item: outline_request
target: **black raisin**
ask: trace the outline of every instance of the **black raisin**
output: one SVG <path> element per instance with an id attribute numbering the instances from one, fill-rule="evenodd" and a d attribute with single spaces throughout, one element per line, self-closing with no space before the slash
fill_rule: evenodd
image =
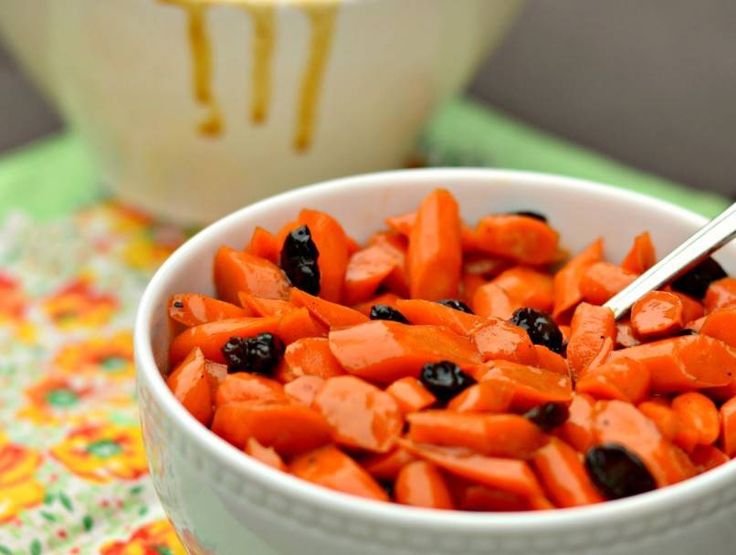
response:
<path id="1" fill-rule="evenodd" d="M 563 336 L 559 328 L 548 313 L 529 308 L 522 308 L 515 311 L 511 318 L 511 322 L 525 330 L 531 339 L 532 343 L 544 346 L 558 354 L 562 352 L 563 340 Z"/>
<path id="2" fill-rule="evenodd" d="M 525 413 L 524 417 L 531 421 L 544 431 L 548 432 L 560 426 L 566 422 L 569 416 L 569 410 L 567 406 L 563 404 L 550 402 L 536 406 Z"/>
<path id="3" fill-rule="evenodd" d="M 174 301 L 173 306 L 175 308 L 179 309 L 183 309 L 184 307 L 184 303 L 181 301 Z"/>
<path id="4" fill-rule="evenodd" d="M 262 333 L 253 337 L 231 337 L 227 343 L 223 346 L 222 351 L 227 364 L 229 373 L 242 371 L 266 375 L 271 375 L 280 362 L 285 350 L 284 344 L 280 338 L 270 333 Z"/>
<path id="5" fill-rule="evenodd" d="M 320 273 L 318 264 L 319 252 L 313 240 L 308 226 L 303 225 L 292 230 L 285 238 L 280 255 L 280 266 L 293 286 L 313 295 L 318 295 L 320 291 Z"/>
<path id="6" fill-rule="evenodd" d="M 618 499 L 635 495 L 656 489 L 656 484 L 654 478 L 639 457 L 621 445 L 615 444 L 606 444 L 589 448 L 585 456 L 585 465 L 593 482 L 602 494 L 608 499 Z"/>
<path id="7" fill-rule="evenodd" d="M 470 314 L 474 314 L 473 310 L 465 303 L 459 300 L 455 299 L 444 299 L 436 302 L 442 305 L 456 310 Z"/>
<path id="8" fill-rule="evenodd" d="M 445 403 L 461 392 L 465 389 L 476 383 L 476 380 L 464 372 L 455 364 L 449 361 L 442 361 L 435 363 L 429 363 L 424 365 L 420 374 L 420 381 L 440 402 Z"/>
<path id="9" fill-rule="evenodd" d="M 388 496 L 389 499 L 393 499 L 394 495 L 394 483 L 389 481 L 380 481 L 379 484 L 384 490 Z"/>
<path id="10" fill-rule="evenodd" d="M 709 257 L 699 264 L 672 282 L 671 287 L 677 291 L 691 296 L 700 299 L 704 297 L 710 284 L 717 280 L 727 277 L 725 270 L 714 259 Z"/>
<path id="11" fill-rule="evenodd" d="M 399 311 L 385 304 L 377 304 L 372 306 L 369 316 L 371 320 L 388 320 L 407 324 L 409 323 L 405 316 Z"/>
<path id="12" fill-rule="evenodd" d="M 686 336 L 697 335 L 697 333 L 694 329 L 688 328 L 683 328 L 670 335 L 673 337 Z"/>
<path id="13" fill-rule="evenodd" d="M 547 217 L 537 212 L 531 211 L 518 211 L 511 213 L 515 215 L 522 216 L 531 218 L 536 219 L 545 223 L 548 221 Z"/>

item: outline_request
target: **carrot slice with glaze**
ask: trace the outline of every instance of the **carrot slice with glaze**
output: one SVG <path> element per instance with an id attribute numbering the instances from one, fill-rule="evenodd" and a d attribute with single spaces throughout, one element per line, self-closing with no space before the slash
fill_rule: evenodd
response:
<path id="1" fill-rule="evenodd" d="M 648 368 L 639 361 L 625 358 L 620 358 L 606 363 L 588 371 L 576 384 L 576 392 L 585 393 L 599 399 L 615 399 L 630 402 L 636 404 L 644 400 L 648 394 L 651 378 Z"/>
<path id="2" fill-rule="evenodd" d="M 718 308 L 723 308 L 736 305 L 736 278 L 726 277 L 711 283 L 708 288 L 704 299 L 705 311 L 709 313 Z"/>
<path id="3" fill-rule="evenodd" d="M 436 302 L 418 299 L 402 300 L 396 300 L 395 306 L 412 324 L 445 326 L 456 333 L 468 335 L 486 321 L 481 317 L 463 312 L 440 304 Z"/>
<path id="4" fill-rule="evenodd" d="M 698 472 L 701 473 L 710 470 L 728 462 L 730 459 L 725 453 L 718 448 L 712 445 L 697 445 L 689 455 L 692 462 L 696 467 Z"/>
<path id="5" fill-rule="evenodd" d="M 402 413 L 405 414 L 422 410 L 432 405 L 436 402 L 435 396 L 424 387 L 420 381 L 412 377 L 406 377 L 395 381 L 386 388 L 386 393 L 390 394 L 396 401 Z"/>
<path id="6" fill-rule="evenodd" d="M 462 413 L 467 412 L 494 413 L 501 413 L 508 412 L 514 396 L 514 387 L 511 382 L 505 379 L 491 380 L 472 385 L 450 400 L 447 406 L 448 409 Z"/>
<path id="7" fill-rule="evenodd" d="M 168 311 L 171 319 L 186 326 L 192 326 L 223 319 L 253 316 L 252 311 L 233 304 L 200 294 L 175 294 L 170 298 Z"/>
<path id="8" fill-rule="evenodd" d="M 290 301 L 295 305 L 307 308 L 312 315 L 331 329 L 359 324 L 368 321 L 367 317 L 354 309 L 311 295 L 297 288 L 292 288 L 289 297 Z"/>
<path id="9" fill-rule="evenodd" d="M 298 308 L 287 312 L 282 315 L 279 320 L 276 333 L 287 346 L 293 342 L 306 337 L 325 337 L 327 334 L 327 327 L 311 315 L 309 311 L 305 308 Z"/>
<path id="10" fill-rule="evenodd" d="M 652 242 L 649 232 L 645 232 L 635 237 L 631 250 L 627 254 L 621 264 L 622 268 L 636 274 L 642 274 L 656 263 L 656 257 L 655 248 Z"/>
<path id="11" fill-rule="evenodd" d="M 383 248 L 376 246 L 371 246 L 357 252 L 350 257 L 347 267 L 344 286 L 344 298 L 345 304 L 351 305 L 363 302 L 372 297 L 383 281 L 393 272 L 397 265 L 395 259 Z"/>
<path id="12" fill-rule="evenodd" d="M 174 396 L 178 399 L 191 415 L 204 425 L 208 425 L 212 417 L 212 399 L 211 390 L 205 368 L 206 362 L 202 351 L 195 347 L 186 357 L 169 375 L 166 382 Z"/>
<path id="13" fill-rule="evenodd" d="M 536 354 L 537 361 L 536 366 L 543 369 L 548 370 L 561 375 L 569 376 L 569 370 L 567 362 L 564 357 L 544 346 L 535 344 L 534 347 Z"/>
<path id="14" fill-rule="evenodd" d="M 317 395 L 322 389 L 325 383 L 325 379 L 321 377 L 313 375 L 302 375 L 285 384 L 284 391 L 289 396 L 303 404 L 311 407 Z"/>
<path id="15" fill-rule="evenodd" d="M 559 236 L 557 232 L 544 222 L 534 218 L 518 215 L 492 215 L 482 218 L 477 225 L 475 235 L 477 248 L 490 254 L 505 257 L 522 264 L 535 265 L 547 264 L 557 260 Z"/>
<path id="16" fill-rule="evenodd" d="M 599 238 L 578 255 L 568 261 L 555 275 L 553 279 L 554 297 L 553 317 L 558 321 L 565 320 L 568 312 L 583 300 L 580 288 L 580 283 L 587 269 L 593 264 L 602 260 L 603 248 L 603 240 Z"/>
<path id="17" fill-rule="evenodd" d="M 398 474 L 394 488 L 396 502 L 401 504 L 427 508 L 452 510 L 454 506 L 451 494 L 446 481 L 435 465 L 425 461 L 415 461 L 404 466 Z"/>
<path id="18" fill-rule="evenodd" d="M 257 316 L 263 317 L 272 316 L 281 316 L 298 308 L 288 301 L 280 299 L 270 299 L 258 297 L 241 291 L 237 294 L 241 305 Z"/>
<path id="19" fill-rule="evenodd" d="M 704 305 L 692 297 L 676 291 L 670 291 L 680 299 L 683 309 L 683 317 L 682 319 L 684 324 L 688 324 L 701 318 L 705 315 Z"/>
<path id="20" fill-rule="evenodd" d="M 402 468 L 406 465 L 416 460 L 417 458 L 402 447 L 398 446 L 386 453 L 372 454 L 362 460 L 361 464 L 375 479 L 394 481 Z"/>
<path id="21" fill-rule="evenodd" d="M 652 400 L 642 402 L 636 407 L 654 423 L 665 438 L 669 441 L 673 441 L 677 435 L 679 426 L 679 422 L 677 414 L 670 408 L 669 403 L 666 399 L 660 397 Z"/>
<path id="22" fill-rule="evenodd" d="M 417 212 L 409 212 L 404 214 L 386 218 L 385 221 L 389 228 L 396 233 L 409 237 L 413 227 L 417 219 Z"/>
<path id="23" fill-rule="evenodd" d="M 215 398 L 215 406 L 219 407 L 228 403 L 249 401 L 272 402 L 286 402 L 287 398 L 281 384 L 266 377 L 246 372 L 239 372 L 226 376 L 219 386 Z"/>
<path id="24" fill-rule="evenodd" d="M 483 486 L 471 484 L 463 488 L 456 496 L 460 510 L 469 511 L 496 512 L 508 512 L 527 511 L 532 509 L 529 500 L 523 496 L 505 491 L 493 489 Z"/>
<path id="25" fill-rule="evenodd" d="M 375 233 L 369 240 L 369 245 L 380 248 L 390 258 L 394 261 L 394 267 L 392 271 L 385 279 L 383 285 L 390 291 L 402 297 L 409 297 L 409 282 L 407 266 L 407 242 L 404 237 L 389 233 Z"/>
<path id="26" fill-rule="evenodd" d="M 538 363 L 537 353 L 526 331 L 519 327 L 503 320 L 494 318 L 488 320 L 486 324 L 475 330 L 471 336 L 484 361 L 493 360 L 505 360 L 534 366 Z"/>
<path id="27" fill-rule="evenodd" d="M 382 293 L 363 303 L 360 303 L 352 307 L 355 310 L 368 317 L 373 306 L 377 304 L 384 304 L 396 309 L 396 302 L 400 299 L 395 293 Z"/>
<path id="28" fill-rule="evenodd" d="M 736 397 L 733 397 L 721 406 L 720 410 L 721 424 L 722 429 L 720 434 L 722 447 L 727 456 L 732 457 L 736 456 Z"/>
<path id="29" fill-rule="evenodd" d="M 320 273 L 320 297 L 333 302 L 340 302 L 342 295 L 342 290 L 348 262 L 348 248 L 346 235 L 342 227 L 332 216 L 316 210 L 304 209 L 300 212 L 298 220 L 309 228 L 312 239 L 319 253 L 317 260 Z"/>
<path id="30" fill-rule="evenodd" d="M 346 374 L 330 350 L 328 338 L 318 337 L 304 337 L 288 345 L 284 354 L 284 359 L 288 368 L 285 375 L 281 376 L 283 381 L 290 381 L 301 376 L 317 376 L 325 379 Z"/>
<path id="31" fill-rule="evenodd" d="M 571 334 L 567 348 L 567 359 L 571 370 L 577 378 L 581 378 L 604 348 L 607 339 L 611 344 L 609 348 L 612 348 L 616 333 L 616 326 L 613 313 L 609 308 L 596 306 L 586 303 L 582 303 L 576 308 L 571 325 Z"/>
<path id="32" fill-rule="evenodd" d="M 698 392 L 688 392 L 676 396 L 672 401 L 671 407 L 677 416 L 679 427 L 673 442 L 688 452 L 692 452 L 696 445 L 711 445 L 718 439 L 720 432 L 720 419 L 718 410 L 712 400 Z"/>
<path id="33" fill-rule="evenodd" d="M 722 341 L 731 347 L 736 348 L 736 307 L 727 307 L 714 310 L 708 314 L 701 327 L 699 333 Z"/>
<path id="34" fill-rule="evenodd" d="M 593 424 L 595 400 L 587 394 L 576 392 L 569 406 L 569 415 L 567 421 L 556 430 L 556 434 L 581 453 L 585 453 L 594 443 L 594 428 Z"/>
<path id="35" fill-rule="evenodd" d="M 538 368 L 501 360 L 497 360 L 487 364 L 483 370 L 477 374 L 477 379 L 482 382 L 486 381 L 507 380 L 513 388 L 512 408 L 519 410 L 527 410 L 537 405 L 545 403 L 569 403 L 572 398 L 572 386 L 569 376 Z"/>
<path id="36" fill-rule="evenodd" d="M 635 302 L 631 310 L 631 325 L 637 335 L 643 338 L 653 338 L 671 334 L 675 331 L 681 329 L 684 324 L 683 311 L 683 302 L 676 294 L 663 291 L 651 291 Z"/>
<path id="37" fill-rule="evenodd" d="M 505 290 L 500 286 L 495 283 L 489 282 L 478 286 L 474 291 L 471 298 L 471 304 L 474 312 L 479 315 L 485 317 L 492 317 L 504 319 L 509 319 L 512 315 L 514 311 L 520 307 L 513 302 Z"/>
<path id="38" fill-rule="evenodd" d="M 244 450 L 246 454 L 275 469 L 282 471 L 286 471 L 286 466 L 277 452 L 271 447 L 265 447 L 258 442 L 253 436 L 248 439 Z"/>
<path id="39" fill-rule="evenodd" d="M 638 274 L 628 271 L 621 267 L 608 262 L 596 262 L 587 268 L 580 281 L 579 288 L 581 296 L 586 302 L 597 305 L 602 305 L 622 290 L 636 279 Z"/>
<path id="40" fill-rule="evenodd" d="M 254 230 L 249 243 L 245 249 L 246 252 L 269 261 L 278 265 L 282 245 L 278 243 L 276 236 L 261 227 L 257 226 Z"/>
<path id="41" fill-rule="evenodd" d="M 242 291 L 264 298 L 283 299 L 288 297 L 289 284 L 285 276 L 279 267 L 269 261 L 247 253 L 223 246 L 216 253 L 214 263 L 214 281 L 218 296 L 223 300 L 234 304 L 239 302 L 238 293 Z"/>
<path id="42" fill-rule="evenodd" d="M 508 296 L 513 306 L 518 307 L 529 307 L 546 312 L 552 309 L 554 297 L 552 276 L 527 267 L 517 266 L 500 273 L 492 282 L 502 288 Z"/>

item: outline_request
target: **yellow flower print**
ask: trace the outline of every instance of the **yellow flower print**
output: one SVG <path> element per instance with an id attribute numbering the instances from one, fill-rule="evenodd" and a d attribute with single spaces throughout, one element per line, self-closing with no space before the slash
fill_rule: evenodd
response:
<path id="1" fill-rule="evenodd" d="M 186 555 L 186 551 L 177 538 L 175 531 L 168 520 L 162 519 L 150 523 L 137 529 L 127 540 L 110 542 L 102 546 L 100 550 L 100 555 Z"/>
<path id="2" fill-rule="evenodd" d="M 131 239 L 125 246 L 122 253 L 123 259 L 126 264 L 132 268 L 139 270 L 152 270 L 160 266 L 177 247 L 182 242 L 182 238 L 180 234 L 176 234 L 175 237 L 167 237 L 165 232 L 159 230 L 155 232 L 150 231 L 141 233 Z"/>
<path id="3" fill-rule="evenodd" d="M 78 428 L 70 432 L 64 440 L 52 448 L 51 454 L 73 473 L 95 482 L 104 482 L 120 479 L 134 480 L 147 473 L 147 464 L 140 429 L 135 426 L 123 426 L 112 424 L 93 424 Z"/>
<path id="4" fill-rule="evenodd" d="M 36 469 L 41 465 L 41 457 L 38 453 L 19 445 L 11 444 L 0 434 L 0 524 L 16 516 L 23 510 L 41 503 L 44 496 L 44 488 L 35 477 Z"/>
<path id="5" fill-rule="evenodd" d="M 43 309 L 56 326 L 62 329 L 71 329 L 79 327 L 92 327 L 102 325 L 108 322 L 118 307 L 118 302 L 113 296 L 96 291 L 91 285 L 89 278 L 80 278 L 63 288 L 44 302 Z"/>
<path id="6" fill-rule="evenodd" d="M 131 331 L 122 331 L 108 338 L 96 338 L 64 346 L 56 355 L 53 362 L 55 370 L 60 374 L 73 376 L 84 375 L 102 375 L 117 379 L 128 379 L 134 376 L 135 370 L 133 355 L 133 343 Z"/>

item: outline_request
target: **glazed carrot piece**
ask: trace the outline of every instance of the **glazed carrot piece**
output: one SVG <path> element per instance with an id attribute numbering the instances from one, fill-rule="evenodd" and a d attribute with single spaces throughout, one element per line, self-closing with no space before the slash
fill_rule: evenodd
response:
<path id="1" fill-rule="evenodd" d="M 710 470 L 728 462 L 730 459 L 725 453 L 718 448 L 712 445 L 697 445 L 690 455 L 690 459 L 697 469 L 698 473 L 701 473 Z"/>
<path id="2" fill-rule="evenodd" d="M 435 396 L 424 387 L 420 381 L 413 377 L 405 377 L 394 382 L 384 390 L 395 399 L 402 413 L 405 414 L 422 410 L 432 405 L 436 402 Z"/>
<path id="3" fill-rule="evenodd" d="M 277 403 L 287 401 L 282 385 L 274 380 L 248 372 L 239 372 L 226 376 L 219 386 L 215 398 L 215 407 L 218 408 L 226 404 L 235 402 L 258 401 L 265 403 L 273 402 Z"/>
<path id="4" fill-rule="evenodd" d="M 595 306 L 587 303 L 582 303 L 576 308 L 571 325 L 571 334 L 567 348 L 567 359 L 571 370 L 577 378 L 582 377 L 596 357 L 602 350 L 607 338 L 612 344 L 615 340 L 616 326 L 613 313 L 609 308 Z"/>
<path id="5" fill-rule="evenodd" d="M 205 375 L 207 379 L 210 390 L 210 395 L 213 400 L 216 396 L 217 390 L 228 374 L 227 365 L 205 360 Z"/>
<path id="6" fill-rule="evenodd" d="M 617 322 L 616 347 L 621 347 L 626 348 L 636 346 L 641 344 L 640 340 L 634 335 L 634 331 L 629 320 Z"/>
<path id="7" fill-rule="evenodd" d="M 313 317 L 306 308 L 298 308 L 287 312 L 280 317 L 278 324 L 276 333 L 287 346 L 293 342 L 306 337 L 326 337 L 328 328 L 320 321 Z"/>
<path id="8" fill-rule="evenodd" d="M 553 437 L 547 444 L 539 449 L 534 455 L 532 463 L 548 496 L 557 506 L 562 508 L 588 505 L 604 501 L 592 483 L 581 461 L 579 454 L 571 447 L 562 441 Z"/>
<path id="9" fill-rule="evenodd" d="M 698 392 L 688 392 L 676 396 L 672 401 L 671 407 L 678 418 L 678 432 L 673 442 L 688 452 L 692 452 L 696 445 L 711 445 L 719 438 L 721 424 L 718 410 L 712 400 Z"/>
<path id="10" fill-rule="evenodd" d="M 534 474 L 525 461 L 510 459 L 483 456 L 462 450 L 426 445 L 419 445 L 410 441 L 400 440 L 400 444 L 417 457 L 432 463 L 450 473 L 487 487 L 520 495 L 527 499 L 537 498 L 545 496 L 542 489 Z"/>
<path id="11" fill-rule="evenodd" d="M 585 302 L 597 305 L 602 305 L 622 290 L 637 278 L 638 274 L 634 273 L 614 264 L 607 262 L 596 262 L 587 268 L 583 275 L 579 285 L 580 294 Z"/>
<path id="12" fill-rule="evenodd" d="M 700 333 L 702 334 L 722 341 L 731 347 L 736 348 L 736 306 L 712 310 L 705 319 L 700 329 Z"/>
<path id="13" fill-rule="evenodd" d="M 614 399 L 631 402 L 635 404 L 644 401 L 648 394 L 651 376 L 647 367 L 640 362 L 631 359 L 621 358 L 606 363 L 590 370 L 576 383 L 576 392 L 586 393 L 597 399 Z"/>
<path id="14" fill-rule="evenodd" d="M 453 196 L 447 190 L 437 189 L 424 198 L 418 210 L 416 220 L 411 229 L 407 254 L 407 264 L 411 297 L 432 300 L 457 297 L 462 264 L 461 225 L 458 206 Z"/>
<path id="15" fill-rule="evenodd" d="M 649 232 L 645 232 L 635 237 L 631 250 L 627 254 L 621 264 L 621 267 L 630 272 L 637 274 L 643 273 L 656 263 L 656 257 L 655 248 L 652 242 Z"/>
<path id="16" fill-rule="evenodd" d="M 194 348 L 186 357 L 169 375 L 166 382 L 173 394 L 191 414 L 195 418 L 204 425 L 208 425 L 212 417 L 212 401 L 211 390 L 205 370 L 206 361 L 200 349 Z"/>
<path id="17" fill-rule="evenodd" d="M 631 324 L 634 331 L 640 338 L 653 338 L 668 335 L 682 328 L 684 324 L 683 313 L 683 304 L 680 298 L 672 293 L 661 291 L 651 291 L 635 302 L 631 310 Z"/>
<path id="18" fill-rule="evenodd" d="M 651 400 L 640 403 L 637 407 L 640 411 L 656 425 L 663 437 L 669 441 L 673 441 L 678 432 L 679 424 L 678 415 L 669 407 L 669 402 L 662 398 L 657 398 L 657 400 Z"/>
<path id="19" fill-rule="evenodd" d="M 362 248 L 360 244 L 352 237 L 346 234 L 346 242 L 347 246 L 348 256 L 349 257 L 356 253 Z"/>
<path id="20" fill-rule="evenodd" d="M 521 266 L 516 266 L 501 273 L 491 282 L 504 289 L 514 307 L 529 307 L 546 312 L 552 311 L 554 297 L 552 277 L 545 273 Z"/>
<path id="21" fill-rule="evenodd" d="M 708 288 L 704 299 L 705 311 L 709 313 L 716 309 L 728 307 L 736 305 L 736 278 L 726 277 L 711 283 Z"/>
<path id="22" fill-rule="evenodd" d="M 722 449 L 728 457 L 734 457 L 736 454 L 736 397 L 733 397 L 721 406 L 720 410 L 721 424 L 722 427 L 720 436 Z"/>
<path id="23" fill-rule="evenodd" d="M 465 302 L 470 306 L 472 306 L 474 296 L 477 290 L 487 282 L 482 276 L 470 274 L 465 274 L 461 277 L 460 292 L 460 299 Z"/>
<path id="24" fill-rule="evenodd" d="M 403 447 L 398 446 L 386 453 L 373 454 L 362 460 L 361 466 L 375 478 L 381 480 L 395 480 L 402 468 L 417 459 Z"/>
<path id="25" fill-rule="evenodd" d="M 284 354 L 284 359 L 289 369 L 284 381 L 289 381 L 301 376 L 316 376 L 326 379 L 345 374 L 345 372 L 340 365 L 330 350 L 328 338 L 318 337 L 304 337 L 288 345 Z"/>
<path id="26" fill-rule="evenodd" d="M 500 490 L 491 489 L 484 486 L 474 485 L 470 485 L 462 489 L 462 491 L 457 497 L 459 500 L 458 505 L 461 510 L 470 511 L 495 512 L 508 512 L 527 511 L 531 509 L 529 500 L 520 495 Z"/>
<path id="27" fill-rule="evenodd" d="M 299 222 L 308 227 L 319 254 L 317 261 L 320 273 L 320 297 L 332 302 L 340 302 L 342 295 L 342 290 L 348 263 L 348 248 L 346 235 L 342 227 L 332 216 L 316 210 L 304 209 L 299 213 Z"/>
<path id="28" fill-rule="evenodd" d="M 311 314 L 329 328 L 331 329 L 359 324 L 369 320 L 366 316 L 351 308 L 317 297 L 311 295 L 297 288 L 292 288 L 290 292 L 289 299 L 294 305 L 307 308 Z"/>
<path id="29" fill-rule="evenodd" d="M 415 461 L 402 468 L 397 477 L 394 489 L 396 502 L 401 504 L 427 508 L 452 510 L 454 506 L 451 494 L 446 481 L 435 465 L 425 461 Z"/>
<path id="30" fill-rule="evenodd" d="M 595 400 L 588 395 L 576 392 L 569 406 L 569 415 L 567 421 L 555 431 L 556 434 L 578 451 L 582 453 L 586 452 L 594 444 L 593 423 Z"/>
<path id="31" fill-rule="evenodd" d="M 489 319 L 486 324 L 472 332 L 471 336 L 484 361 L 493 360 L 505 360 L 535 366 L 538 362 L 537 353 L 526 331 L 515 325 L 500 319 Z"/>
<path id="32" fill-rule="evenodd" d="M 382 501 L 388 501 L 387 493 L 363 468 L 347 455 L 334 446 L 327 446 L 302 455 L 293 460 L 288 468 L 289 472 L 297 477 L 333 490 L 370 499 Z"/>
<path id="33" fill-rule="evenodd" d="M 396 309 L 396 302 L 400 299 L 395 293 L 384 293 L 374 297 L 367 301 L 356 305 L 352 307 L 355 310 L 368 317 L 373 306 L 377 304 L 384 304 Z"/>
<path id="34" fill-rule="evenodd" d="M 381 284 L 396 268 L 396 261 L 385 249 L 377 246 L 370 246 L 355 253 L 349 259 L 345 276 L 344 292 L 343 290 L 345 304 L 351 305 L 363 302 L 372 297 Z"/>
<path id="35" fill-rule="evenodd" d="M 484 323 L 484 319 L 478 316 L 453 309 L 435 302 L 418 299 L 403 300 L 399 299 L 395 302 L 395 307 L 413 324 L 445 326 L 456 333 L 468 335 Z"/>
<path id="36" fill-rule="evenodd" d="M 314 400 L 325 384 L 325 379 L 321 377 L 313 375 L 303 375 L 296 378 L 284 385 L 284 392 L 289 396 L 295 399 L 306 406 L 311 406 Z"/>
<path id="37" fill-rule="evenodd" d="M 221 247 L 215 255 L 214 268 L 214 281 L 218 296 L 223 300 L 234 304 L 239 301 L 238 292 L 243 291 L 262 298 L 284 299 L 288 297 L 289 284 L 285 276 L 279 267 L 269 261 L 244 252 L 227 247 Z"/>
<path id="38" fill-rule="evenodd" d="M 557 374 L 568 376 L 569 374 L 569 369 L 566 360 L 560 355 L 552 351 L 548 348 L 542 345 L 536 345 L 535 343 L 534 348 L 537 360 L 536 366 L 543 369 L 551 371 Z"/>
<path id="39" fill-rule="evenodd" d="M 376 320 L 348 328 L 329 332 L 330 348 L 340 364 L 347 372 L 374 382 L 389 383 L 406 376 L 417 378 L 424 364 L 444 360 L 452 361 L 464 368 L 481 362 L 476 348 L 467 338 L 453 333 L 445 328 L 436 326 L 405 325 L 397 322 Z"/>
<path id="40" fill-rule="evenodd" d="M 248 438 L 253 437 L 266 447 L 272 447 L 282 456 L 288 457 L 309 451 L 330 442 L 330 427 L 320 413 L 296 402 L 268 403 L 251 401 L 224 404 L 216 409 L 211 428 L 213 432 L 240 449 L 244 448 Z"/>
<path id="41" fill-rule="evenodd" d="M 461 244 L 463 253 L 465 254 L 478 251 L 478 248 L 474 229 L 466 224 L 462 223 L 461 226 Z"/>
<path id="42" fill-rule="evenodd" d="M 669 291 L 671 292 L 680 299 L 683 309 L 683 322 L 686 324 L 699 319 L 705 315 L 704 305 L 697 300 L 685 294 L 675 291 Z"/>
<path id="43" fill-rule="evenodd" d="M 253 436 L 248 439 L 244 450 L 246 454 L 275 469 L 282 471 L 286 471 L 286 466 L 277 452 L 271 447 L 265 447 L 258 442 Z"/>
<path id="44" fill-rule="evenodd" d="M 501 413 L 508 412 L 514 395 L 514 388 L 510 381 L 504 379 L 500 380 L 491 380 L 472 385 L 450 400 L 447 406 L 448 409 L 462 413 L 466 412 L 489 413 Z"/>
<path id="45" fill-rule="evenodd" d="M 295 229 L 303 225 L 301 221 L 295 220 L 286 223 L 282 226 L 276 234 L 276 242 L 278 246 L 279 254 L 279 259 L 284 242 L 288 234 Z"/>
<path id="46" fill-rule="evenodd" d="M 593 264 L 602 260 L 603 252 L 603 240 L 599 238 L 584 250 L 566 263 L 555 275 L 553 279 L 554 299 L 553 317 L 558 321 L 565 319 L 569 311 L 582 301 L 582 295 L 580 289 L 580 283 L 587 269 Z"/>
<path id="47" fill-rule="evenodd" d="M 557 403 L 569 403 L 572 398 L 572 385 L 569 377 L 551 371 L 501 360 L 497 360 L 486 364 L 483 372 L 477 375 L 478 381 L 483 382 L 488 381 L 507 380 L 513 388 L 512 408 L 516 410 L 527 410 L 540 404 L 552 402 Z"/>
<path id="48" fill-rule="evenodd" d="M 509 319 L 515 310 L 522 307 L 514 303 L 504 289 L 495 283 L 489 282 L 479 286 L 474 290 L 471 301 L 471 305 L 475 313 L 480 316 L 487 317 L 493 317 L 505 319 Z"/>
<path id="49" fill-rule="evenodd" d="M 254 315 L 262 317 L 273 316 L 281 316 L 298 308 L 288 301 L 280 299 L 270 299 L 258 297 L 241 291 L 237 294 L 241 305 Z"/>
<path id="50" fill-rule="evenodd" d="M 276 333 L 279 323 L 279 318 L 275 317 L 267 318 L 238 318 L 221 320 L 190 327 L 183 331 L 172 340 L 169 351 L 169 360 L 171 365 L 177 364 L 182 360 L 195 348 L 200 348 L 206 359 L 222 363 L 226 362 L 220 350 L 232 336 L 245 337 L 251 337 L 265 332 Z"/>
<path id="51" fill-rule="evenodd" d="M 386 225 L 394 232 L 404 236 L 408 238 L 417 219 L 417 212 L 409 212 L 401 215 L 389 217 L 385 219 Z"/>
<path id="52" fill-rule="evenodd" d="M 558 327 L 559 328 L 563 338 L 563 342 L 564 344 L 568 343 L 571 335 L 571 327 L 568 325 L 563 324 L 559 324 Z"/>
<path id="53" fill-rule="evenodd" d="M 615 358 L 628 358 L 637 360 L 645 365 L 651 373 L 651 390 L 656 393 L 664 393 L 688 391 L 708 387 L 728 386 L 733 381 L 732 368 L 736 367 L 736 352 L 719 340 L 702 335 L 690 336 L 671 338 L 616 351 L 610 357 Z"/>
<path id="54" fill-rule="evenodd" d="M 254 230 L 249 243 L 245 248 L 245 252 L 272 262 L 274 264 L 278 264 L 282 243 L 278 243 L 276 236 L 258 225 Z"/>
<path id="55" fill-rule="evenodd" d="M 253 316 L 253 311 L 204 295 L 191 293 L 189 294 L 177 294 L 170 297 L 168 312 L 171 319 L 186 326 L 192 326 L 223 319 Z"/>
<path id="56" fill-rule="evenodd" d="M 407 241 L 405 237 L 390 233 L 380 232 L 373 235 L 369 240 L 369 245 L 380 248 L 390 258 L 394 261 L 395 265 L 393 270 L 385 279 L 383 285 L 390 291 L 402 297 L 409 297 L 409 282 L 407 266 Z"/>
<path id="57" fill-rule="evenodd" d="M 547 264 L 557 260 L 559 237 L 557 232 L 544 222 L 531 217 L 516 215 L 493 215 L 484 217 L 480 220 L 475 230 L 476 244 L 479 249 L 490 254 L 505 257 L 522 264 L 535 265 Z"/>
<path id="58" fill-rule="evenodd" d="M 426 443 L 443 446 L 468 448 L 482 455 L 527 459 L 531 457 L 536 450 L 546 443 L 546 436 L 537 426 L 524 417 L 512 414 L 493 414 L 461 413 L 450 410 L 429 410 L 411 414 L 406 417 L 410 425 L 408 438 L 416 443 Z"/>
<path id="59" fill-rule="evenodd" d="M 327 379 L 323 387 L 316 396 L 313 404 L 314 408 L 322 414 L 331 427 L 334 441 L 347 447 L 382 453 L 389 451 L 400 434 L 403 426 L 403 417 L 397 402 L 391 395 L 368 383 L 354 376 L 340 376 Z"/>

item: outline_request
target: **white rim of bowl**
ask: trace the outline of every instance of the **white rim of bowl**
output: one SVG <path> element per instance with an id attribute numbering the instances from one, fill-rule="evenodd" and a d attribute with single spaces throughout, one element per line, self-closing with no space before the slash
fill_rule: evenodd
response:
<path id="1" fill-rule="evenodd" d="M 683 505 L 706 493 L 719 491 L 733 476 L 736 464 L 732 461 L 683 482 L 637 496 L 584 507 L 514 513 L 502 512 L 471 512 L 422 509 L 364 499 L 327 489 L 273 469 L 245 455 L 195 420 L 170 392 L 155 362 L 151 346 L 151 327 L 156 303 L 162 294 L 160 290 L 168 274 L 175 273 L 179 264 L 207 238 L 240 220 L 243 213 L 273 205 L 291 204 L 306 192 L 331 194 L 336 186 L 342 194 L 349 195 L 350 190 L 388 182 L 399 183 L 403 180 L 435 182 L 439 179 L 448 183 L 455 181 L 482 181 L 504 179 L 519 181 L 534 181 L 536 185 L 568 190 L 595 189 L 598 195 L 646 204 L 658 211 L 668 211 L 678 218 L 688 220 L 696 225 L 704 225 L 706 219 L 680 207 L 637 193 L 589 181 L 542 173 L 478 168 L 431 168 L 427 169 L 389 171 L 341 178 L 291 190 L 257 202 L 233 212 L 202 230 L 177 249 L 157 271 L 147 286 L 141 299 L 135 323 L 135 346 L 138 379 L 144 381 L 156 403 L 181 429 L 183 435 L 231 470 L 241 473 L 284 495 L 299 498 L 308 503 L 323 503 L 352 516 L 374 520 L 390 520 L 395 524 L 427 526 L 440 529 L 461 527 L 471 531 L 502 532 L 534 526 L 539 529 L 571 525 L 577 527 L 600 524 L 611 524 L 614 519 L 629 518 L 635 513 L 652 513 Z"/>

